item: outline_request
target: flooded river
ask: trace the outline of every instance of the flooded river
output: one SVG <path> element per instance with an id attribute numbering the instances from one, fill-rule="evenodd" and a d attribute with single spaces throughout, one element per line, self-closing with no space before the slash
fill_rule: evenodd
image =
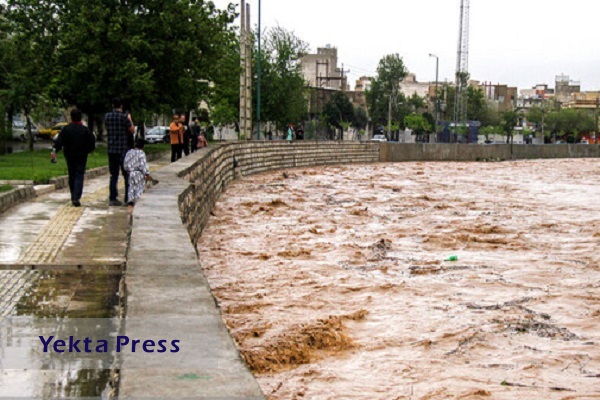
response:
<path id="1" fill-rule="evenodd" d="M 443 398 L 546 399 L 579 399 L 600 398 L 600 252 L 600 187 L 595 178 L 600 161 L 587 159 L 480 163 L 415 163 L 359 165 L 282 171 L 243 179 L 231 184 L 220 200 L 198 247 L 202 265 L 236 342 L 269 399 L 439 399 Z"/>

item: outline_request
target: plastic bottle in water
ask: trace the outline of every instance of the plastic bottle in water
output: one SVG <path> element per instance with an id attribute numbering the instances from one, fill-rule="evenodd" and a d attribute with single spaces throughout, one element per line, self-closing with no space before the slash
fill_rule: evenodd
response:
<path id="1" fill-rule="evenodd" d="M 454 255 L 449 256 L 447 259 L 443 260 L 445 261 L 456 261 L 458 260 L 458 256 Z"/>

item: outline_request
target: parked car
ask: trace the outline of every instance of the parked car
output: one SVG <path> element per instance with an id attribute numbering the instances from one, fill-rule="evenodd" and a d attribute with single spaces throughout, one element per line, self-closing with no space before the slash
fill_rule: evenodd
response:
<path id="1" fill-rule="evenodd" d="M 13 120 L 12 127 L 12 138 L 14 139 L 23 141 L 23 142 L 27 141 L 28 134 L 26 124 L 24 121 L 18 120 Z M 35 125 L 31 124 L 31 130 L 33 135 L 34 141 L 39 133 Z"/>
<path id="2" fill-rule="evenodd" d="M 146 132 L 145 137 L 145 143 L 169 143 L 170 141 L 169 135 L 170 131 L 168 126 L 155 126 Z"/>
<path id="3" fill-rule="evenodd" d="M 583 144 L 589 144 L 589 140 L 585 139 L 582 140 L 578 143 Z"/>
<path id="4" fill-rule="evenodd" d="M 369 140 L 374 141 L 383 142 L 387 142 L 387 138 L 384 136 L 386 135 L 376 134 Z"/>
<path id="5" fill-rule="evenodd" d="M 50 128 L 40 130 L 38 135 L 40 138 L 49 139 L 54 139 L 55 136 L 66 126 L 67 126 L 67 123 L 63 122 L 61 122 L 56 124 Z"/>

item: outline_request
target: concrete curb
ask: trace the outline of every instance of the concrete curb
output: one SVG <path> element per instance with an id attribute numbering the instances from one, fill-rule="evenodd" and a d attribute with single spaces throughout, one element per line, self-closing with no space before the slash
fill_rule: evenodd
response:
<path id="1" fill-rule="evenodd" d="M 33 186 L 23 186 L 4 193 L 0 194 L 0 214 L 12 207 L 18 204 L 29 200 L 37 196 Z"/>

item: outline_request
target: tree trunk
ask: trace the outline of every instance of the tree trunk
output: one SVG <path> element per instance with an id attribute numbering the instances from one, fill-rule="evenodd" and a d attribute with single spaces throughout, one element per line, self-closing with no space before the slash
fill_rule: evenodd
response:
<path id="1" fill-rule="evenodd" d="M 88 115 L 88 128 L 92 133 L 94 132 L 95 122 L 95 113 L 91 112 Z"/>
<path id="2" fill-rule="evenodd" d="M 97 141 L 101 141 L 103 140 L 104 126 L 104 122 L 103 118 L 99 118 L 97 122 L 98 122 L 97 135 Z"/>
<path id="3" fill-rule="evenodd" d="M 26 128 L 28 144 L 29 149 L 32 153 L 34 150 L 34 139 L 31 128 L 31 121 L 29 115 L 29 109 L 30 108 L 26 107 L 24 109 L 26 121 Z"/>

